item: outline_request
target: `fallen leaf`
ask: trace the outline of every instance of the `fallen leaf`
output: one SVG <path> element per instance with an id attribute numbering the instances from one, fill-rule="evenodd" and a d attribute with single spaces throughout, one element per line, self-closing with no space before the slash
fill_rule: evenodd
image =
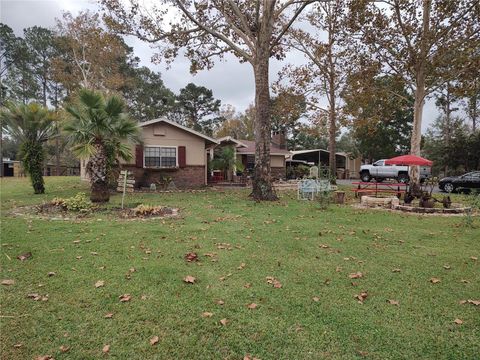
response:
<path id="1" fill-rule="evenodd" d="M 194 252 L 190 252 L 185 255 L 185 260 L 189 262 L 198 261 L 198 257 L 197 253 Z"/>
<path id="2" fill-rule="evenodd" d="M 152 346 L 156 345 L 159 341 L 159 337 L 157 336 L 155 336 L 151 338 L 150 341 L 150 345 Z"/>
<path id="3" fill-rule="evenodd" d="M 17 259 L 21 260 L 22 261 L 26 260 L 32 257 L 32 253 L 31 252 L 27 252 L 27 253 L 22 254 L 18 256 L 17 255 Z"/>
<path id="4" fill-rule="evenodd" d="M 341 272 L 342 271 L 342 267 L 338 266 L 336 268 L 336 272 Z"/>
<path id="5" fill-rule="evenodd" d="M 202 315 L 202 317 L 207 318 L 212 317 L 213 315 L 213 313 L 209 312 L 203 312 Z"/>
<path id="6" fill-rule="evenodd" d="M 311 299 L 315 302 L 319 302 L 320 300 L 320 298 L 318 297 L 314 297 Z"/>
<path id="7" fill-rule="evenodd" d="M 248 304 L 247 307 L 250 309 L 256 309 L 258 305 L 255 303 L 250 303 L 252 304 Z"/>
<path id="8" fill-rule="evenodd" d="M 260 359 L 255 357 L 251 357 L 251 356 L 252 355 L 248 354 L 244 356 L 243 360 L 262 360 Z"/>
<path id="9" fill-rule="evenodd" d="M 222 300 L 218 300 L 216 303 L 219 305 L 224 305 L 224 301 Z"/>
<path id="10" fill-rule="evenodd" d="M 244 286 L 244 288 L 250 288 L 252 286 L 251 283 L 246 283 Z"/>
<path id="11" fill-rule="evenodd" d="M 4 285 L 8 285 L 6 286 L 13 285 L 14 285 L 15 281 L 12 279 L 6 279 L 2 280 L 1 284 Z"/>
<path id="12" fill-rule="evenodd" d="M 98 252 L 90 252 L 90 254 L 94 256 L 98 255 Z"/>
<path id="13" fill-rule="evenodd" d="M 30 298 L 34 300 L 35 301 L 48 301 L 48 295 L 43 296 L 36 293 L 29 293 L 31 294 L 27 294 L 27 298 Z"/>
<path id="14" fill-rule="evenodd" d="M 74 240 L 73 243 L 76 244 L 77 244 L 81 242 L 81 240 Z"/>
<path id="15" fill-rule="evenodd" d="M 480 300 L 473 300 L 469 299 L 467 300 L 462 300 L 458 303 L 463 304 L 471 304 L 476 306 L 480 306 Z"/>
<path id="16" fill-rule="evenodd" d="M 102 347 L 102 352 L 104 353 L 108 353 L 110 350 L 110 345 L 104 345 L 103 349 Z"/>
<path id="17" fill-rule="evenodd" d="M 81 260 L 82 258 L 82 256 L 77 256 L 76 258 L 77 260 Z"/>
<path id="18" fill-rule="evenodd" d="M 70 347 L 62 345 L 62 346 L 59 347 L 60 351 L 64 353 L 69 351 L 70 349 Z"/>
<path id="19" fill-rule="evenodd" d="M 401 269 L 397 268 L 396 268 L 391 271 L 395 273 L 401 272 Z"/>
<path id="20" fill-rule="evenodd" d="M 54 358 L 50 355 L 44 355 L 42 356 L 38 356 L 37 355 L 36 360 L 54 360 Z"/>
<path id="21" fill-rule="evenodd" d="M 186 283 L 194 284 L 196 282 L 196 278 L 192 276 L 189 275 L 187 276 L 182 280 Z"/>
<path id="22" fill-rule="evenodd" d="M 464 283 L 469 283 L 471 282 L 465 279 L 462 279 L 461 282 Z"/>
<path id="23" fill-rule="evenodd" d="M 122 294 L 124 295 L 119 296 L 120 302 L 127 302 L 131 300 L 131 295 L 129 294 Z"/>
<path id="24" fill-rule="evenodd" d="M 143 295 L 145 294 L 141 295 L 140 299 L 142 300 L 146 300 L 147 299 L 147 295 Z"/>
<path id="25" fill-rule="evenodd" d="M 359 294 L 354 296 L 358 301 L 359 303 L 363 303 L 363 302 L 368 296 L 368 295 L 367 291 L 364 291 Z"/>
<path id="26" fill-rule="evenodd" d="M 451 266 L 449 265 L 444 265 L 443 268 L 447 270 L 450 270 L 451 268 Z"/>
<path id="27" fill-rule="evenodd" d="M 478 259 L 478 257 L 472 256 L 469 258 L 474 261 L 477 261 Z"/>
<path id="28" fill-rule="evenodd" d="M 349 275 L 350 280 L 351 279 L 356 279 L 364 277 L 362 276 L 364 275 L 360 272 L 355 272 L 357 273 L 353 273 Z"/>
<path id="29" fill-rule="evenodd" d="M 225 318 L 223 319 L 221 319 L 220 322 L 222 325 L 226 326 L 228 322 L 229 321 Z"/>
<path id="30" fill-rule="evenodd" d="M 103 317 L 106 318 L 112 318 L 114 314 L 112 313 L 108 313 Z"/>
<path id="31" fill-rule="evenodd" d="M 106 283 L 102 280 L 98 280 L 95 284 L 95 288 L 103 287 L 105 284 Z"/>
<path id="32" fill-rule="evenodd" d="M 282 286 L 282 285 L 276 278 L 269 276 L 266 278 L 268 284 L 272 284 L 274 288 L 281 288 Z"/>
<path id="33" fill-rule="evenodd" d="M 129 272 L 132 273 L 136 271 L 137 270 L 133 267 L 129 269 Z"/>
<path id="34" fill-rule="evenodd" d="M 434 284 L 441 282 L 441 280 L 437 278 L 432 278 L 431 277 L 430 282 Z"/>
<path id="35" fill-rule="evenodd" d="M 463 321 L 462 320 L 457 318 L 457 319 L 454 320 L 454 323 L 458 325 L 464 324 L 463 323 Z"/>
<path id="36" fill-rule="evenodd" d="M 395 300 L 391 299 L 387 300 L 387 301 L 389 304 L 399 306 L 399 302 Z"/>
<path id="37" fill-rule="evenodd" d="M 245 263 L 241 263 L 239 267 L 236 269 L 240 270 L 244 269 L 246 265 Z"/>

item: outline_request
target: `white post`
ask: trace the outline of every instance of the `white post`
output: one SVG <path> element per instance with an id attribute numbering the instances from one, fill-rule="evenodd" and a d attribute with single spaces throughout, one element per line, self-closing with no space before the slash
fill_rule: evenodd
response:
<path id="1" fill-rule="evenodd" d="M 123 210 L 124 206 L 124 201 L 126 190 L 127 181 L 128 171 L 123 171 L 120 173 L 124 175 L 123 188 L 122 198 L 121 207 Z"/>

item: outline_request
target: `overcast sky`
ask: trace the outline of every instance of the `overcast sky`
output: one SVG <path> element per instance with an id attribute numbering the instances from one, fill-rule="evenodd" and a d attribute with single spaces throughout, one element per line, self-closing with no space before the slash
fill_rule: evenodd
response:
<path id="1" fill-rule="evenodd" d="M 213 69 L 202 71 L 194 76 L 189 73 L 189 60 L 179 56 L 167 71 L 165 64 L 155 65 L 150 60 L 154 50 L 148 45 L 134 38 L 128 38 L 127 43 L 134 48 L 134 52 L 141 60 L 141 64 L 161 73 L 166 86 L 176 92 L 190 82 L 212 89 L 215 97 L 221 100 L 223 104 L 231 104 L 239 111 L 243 111 L 248 105 L 254 101 L 254 89 L 253 72 L 250 64 L 240 64 L 233 55 L 226 56 L 223 62 L 218 61 Z M 14 30 L 17 36 L 22 35 L 23 29 L 34 25 L 50 28 L 55 27 L 55 18 L 60 18 L 63 11 L 69 11 L 75 14 L 86 8 L 97 12 L 98 8 L 94 0 L 0 0 L 0 14 L 1 22 L 6 24 Z M 290 53 L 283 62 L 271 61 L 270 80 L 275 81 L 278 73 L 286 62 L 300 63 L 304 60 L 301 55 Z M 424 109 L 424 118 L 422 129 L 425 130 L 438 114 L 433 101 L 428 101 Z"/>

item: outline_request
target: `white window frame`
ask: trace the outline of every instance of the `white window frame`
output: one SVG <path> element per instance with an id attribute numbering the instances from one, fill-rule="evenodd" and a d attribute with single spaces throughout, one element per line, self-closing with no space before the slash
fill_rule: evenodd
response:
<path id="1" fill-rule="evenodd" d="M 158 169 L 174 169 L 179 168 L 179 159 L 178 146 L 174 146 L 154 145 L 145 145 L 143 151 L 143 168 Z M 175 148 L 176 152 L 176 163 L 175 167 L 158 167 L 146 166 L 145 157 L 146 152 L 146 148 L 166 148 L 170 149 Z"/>

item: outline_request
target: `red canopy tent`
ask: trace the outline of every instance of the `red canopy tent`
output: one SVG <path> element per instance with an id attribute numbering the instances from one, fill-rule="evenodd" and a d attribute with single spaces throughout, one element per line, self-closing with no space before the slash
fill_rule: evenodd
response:
<path id="1" fill-rule="evenodd" d="M 428 166 L 432 166 L 433 162 L 424 158 L 418 156 L 412 155 L 401 155 L 403 156 L 399 156 L 386 160 L 385 161 L 385 165 L 405 165 L 410 166 L 408 165 Z"/>

